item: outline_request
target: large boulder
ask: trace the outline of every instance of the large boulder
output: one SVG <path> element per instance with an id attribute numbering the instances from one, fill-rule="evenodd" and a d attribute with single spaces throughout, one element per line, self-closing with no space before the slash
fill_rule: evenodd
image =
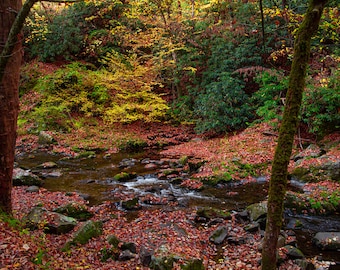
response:
<path id="1" fill-rule="evenodd" d="M 60 234 L 66 233 L 72 230 L 78 222 L 74 218 L 66 216 L 65 215 L 49 211 L 44 208 L 40 207 L 34 207 L 25 218 L 26 226 L 32 229 L 44 228 L 45 232 L 49 233 Z"/>
<path id="2" fill-rule="evenodd" d="M 13 176 L 12 178 L 13 182 L 13 186 L 23 186 L 21 185 L 28 186 L 39 186 L 39 187 L 43 185 L 43 180 L 38 176 L 34 174 L 29 170 L 25 170 L 21 168 L 15 168 L 13 171 Z"/>
<path id="3" fill-rule="evenodd" d="M 340 232 L 319 232 L 314 236 L 313 240 L 314 244 L 323 250 L 336 250 L 340 249 Z"/>
<path id="4" fill-rule="evenodd" d="M 63 249 L 65 251 L 69 250 L 72 245 L 74 245 L 81 244 L 81 245 L 85 244 L 92 238 L 100 236 L 102 233 L 102 222 L 97 222 L 90 220 L 89 220 L 84 223 L 74 235 L 72 239 L 66 243 Z"/>

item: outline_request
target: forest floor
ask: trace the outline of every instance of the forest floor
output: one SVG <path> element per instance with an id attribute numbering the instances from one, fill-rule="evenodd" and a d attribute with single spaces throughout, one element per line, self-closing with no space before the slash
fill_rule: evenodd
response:
<path id="1" fill-rule="evenodd" d="M 258 249 L 261 237 L 260 233 L 246 233 L 243 225 L 234 218 L 209 226 L 197 226 L 194 221 L 195 211 L 187 208 L 174 210 L 164 209 L 151 210 L 143 209 L 133 221 L 129 220 L 125 212 L 119 211 L 110 201 L 96 206 L 87 206 L 94 215 L 93 220 L 105 220 L 103 227 L 103 234 L 84 245 L 74 247 L 68 252 L 60 251 L 72 234 L 56 235 L 44 233 L 42 229 L 29 231 L 10 218 L 0 217 L 0 269 L 150 269 L 141 265 L 138 256 L 127 261 L 102 260 L 104 252 L 111 248 L 106 239 L 110 235 L 114 235 L 124 242 L 135 242 L 138 252 L 142 247 L 153 249 L 159 256 L 163 252 L 178 255 L 181 259 L 175 263 L 174 269 L 180 269 L 180 265 L 183 260 L 193 258 L 202 259 L 206 269 L 260 269 L 259 264 L 262 255 Z M 223 173 L 235 157 L 248 164 L 269 164 L 258 173 L 269 176 L 278 132 L 273 125 L 265 124 L 255 125 L 241 132 L 226 136 L 212 138 L 196 135 L 190 126 L 173 126 L 159 123 L 147 125 L 141 123 L 114 127 L 92 127 L 88 125 L 73 134 L 52 134 L 58 143 L 50 146 L 50 151 L 75 156 L 74 148 L 88 149 L 105 148 L 108 153 L 118 152 L 118 143 L 127 138 L 137 138 L 147 141 L 150 147 L 167 145 L 161 153 L 166 157 L 177 157 L 186 156 L 207 161 L 194 179 L 211 175 L 217 172 Z M 72 201 L 86 204 L 76 193 L 71 196 L 61 192 L 51 192 L 43 188 L 36 193 L 26 192 L 26 187 L 14 187 L 12 195 L 14 217 L 20 220 L 38 203 L 43 205 L 48 211 Z M 226 225 L 233 236 L 246 239 L 244 243 L 223 245 L 221 249 L 209 242 L 209 235 L 220 225 Z M 20 135 L 17 142 L 17 154 L 23 151 L 28 152 L 41 148 L 37 141 L 37 135 Z M 329 135 L 324 140 L 335 145 L 327 153 L 327 160 L 340 160 L 340 133 Z M 319 185 L 330 190 L 339 190 L 339 184 L 331 181 L 309 184 L 317 197 L 318 189 L 314 186 Z M 301 269 L 288 259 L 279 269 Z M 298 153 L 301 139 L 297 138 L 294 153 Z M 307 166 L 317 161 L 310 159 L 302 166 Z M 224 254 L 216 261 L 216 256 L 218 252 Z M 232 176 L 237 179 L 242 177 L 236 173 Z"/>

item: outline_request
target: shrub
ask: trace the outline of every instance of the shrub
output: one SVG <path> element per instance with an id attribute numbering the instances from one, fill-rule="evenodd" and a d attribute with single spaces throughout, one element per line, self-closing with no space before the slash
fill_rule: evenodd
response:
<path id="1" fill-rule="evenodd" d="M 249 105 L 249 97 L 244 93 L 243 86 L 243 81 L 233 77 L 228 73 L 221 74 L 220 81 L 213 82 L 207 85 L 204 91 L 198 95 L 196 102 L 196 112 L 199 118 L 196 125 L 196 131 L 201 132 L 212 130 L 218 132 L 230 131 L 240 129 L 245 127 L 247 122 L 253 117 L 252 109 Z"/>
<path id="2" fill-rule="evenodd" d="M 276 71 L 267 72 L 267 71 L 257 76 L 256 80 L 260 87 L 260 89 L 255 93 L 253 95 L 251 99 L 253 104 L 256 109 L 256 114 L 264 121 L 269 121 L 273 119 L 280 119 L 282 115 L 284 107 L 284 100 L 288 86 L 288 77 L 285 77 L 280 73 Z"/>
<path id="3" fill-rule="evenodd" d="M 327 133 L 340 129 L 340 71 L 338 70 L 332 74 L 329 79 L 325 80 L 320 86 L 309 85 L 306 90 L 303 97 L 302 114 L 301 113 L 302 121 L 308 125 L 309 131 L 321 137 Z"/>

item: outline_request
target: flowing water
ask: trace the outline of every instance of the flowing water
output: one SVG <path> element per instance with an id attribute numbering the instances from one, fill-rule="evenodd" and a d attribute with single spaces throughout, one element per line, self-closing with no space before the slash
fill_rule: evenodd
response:
<path id="1" fill-rule="evenodd" d="M 201 192 L 189 190 L 167 179 L 163 180 L 157 177 L 159 171 L 170 166 L 169 161 L 163 161 L 157 152 L 153 152 L 133 154 L 116 154 L 106 159 L 100 154 L 93 158 L 81 159 L 66 159 L 56 155 L 41 152 L 28 156 L 21 156 L 16 159 L 19 166 L 37 173 L 45 177 L 44 187 L 51 191 L 77 192 L 87 196 L 90 204 L 99 204 L 106 200 L 117 201 L 116 193 L 139 196 L 150 194 L 159 198 L 172 198 L 182 203 L 187 207 L 209 206 L 227 210 L 241 211 L 248 205 L 265 200 L 268 192 L 268 183 L 261 177 L 252 183 L 217 187 L 205 187 Z M 338 216 L 326 218 L 325 217 L 291 216 L 288 219 L 297 219 L 304 224 L 304 230 L 296 230 L 299 246 L 305 255 L 310 256 L 322 255 L 322 258 L 339 261 L 339 252 L 321 252 L 311 242 L 312 236 L 319 231 L 340 231 L 340 220 Z M 130 173 L 136 173 L 137 177 L 129 181 L 121 182 L 114 180 L 114 176 L 123 171 Z M 39 165 L 48 161 L 57 162 L 58 167 L 50 169 L 38 169 Z M 299 181 L 291 180 L 291 189 L 302 189 Z M 152 162 L 156 164 L 149 169 L 144 166 Z M 162 207 L 162 205 L 142 205 L 146 207 Z M 122 166 L 122 161 L 128 161 L 130 166 Z"/>

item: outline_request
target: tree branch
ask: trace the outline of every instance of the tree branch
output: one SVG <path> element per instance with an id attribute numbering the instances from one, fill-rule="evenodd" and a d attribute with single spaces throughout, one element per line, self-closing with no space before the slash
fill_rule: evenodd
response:
<path id="1" fill-rule="evenodd" d="M 6 67 L 9 59 L 10 59 L 12 53 L 15 45 L 18 41 L 18 35 L 19 35 L 24 24 L 25 20 L 34 4 L 42 1 L 62 3 L 71 3 L 80 2 L 83 0 L 26 0 L 16 17 L 14 21 L 10 31 L 5 45 L 1 53 L 0 58 L 0 82 L 2 81 L 4 76 Z"/>

